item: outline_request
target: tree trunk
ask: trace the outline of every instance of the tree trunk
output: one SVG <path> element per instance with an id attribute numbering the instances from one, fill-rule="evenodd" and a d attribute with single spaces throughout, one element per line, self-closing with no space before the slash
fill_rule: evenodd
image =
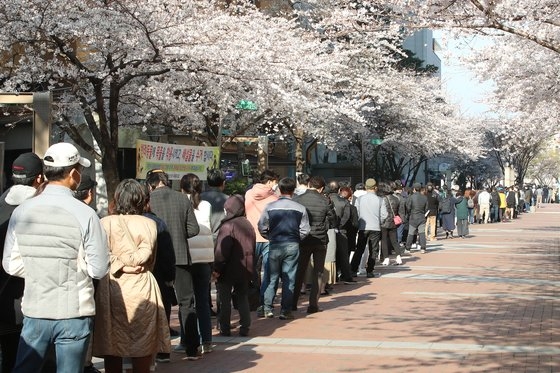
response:
<path id="1" fill-rule="evenodd" d="M 106 183 L 108 200 L 109 202 L 113 200 L 114 193 L 118 184 L 119 184 L 120 180 L 118 173 L 117 153 L 118 149 L 116 148 L 111 148 L 104 151 L 102 158 L 102 169 Z"/>
<path id="2" fill-rule="evenodd" d="M 298 127 L 295 131 L 294 133 L 295 141 L 295 152 L 296 172 L 299 173 L 304 172 L 305 161 L 303 155 L 303 147 L 304 133 L 302 129 Z"/>

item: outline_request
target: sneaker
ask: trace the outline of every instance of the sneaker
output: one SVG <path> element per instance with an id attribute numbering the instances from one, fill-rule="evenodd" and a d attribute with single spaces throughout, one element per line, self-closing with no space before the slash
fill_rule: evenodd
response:
<path id="1" fill-rule="evenodd" d="M 421 253 L 423 254 L 426 253 L 426 249 L 421 249 Z"/>
<path id="2" fill-rule="evenodd" d="M 258 307 L 256 311 L 257 315 L 257 317 L 261 318 L 265 317 L 264 306 L 262 306 L 262 305 Z"/>
<path id="3" fill-rule="evenodd" d="M 401 265 L 403 263 L 402 260 L 401 256 L 399 255 L 398 254 L 395 261 L 396 263 L 394 264 L 399 265 Z"/>
<path id="4" fill-rule="evenodd" d="M 204 354 L 212 353 L 213 352 L 213 348 L 212 343 L 203 343 L 201 347 L 201 353 Z"/>
<path id="5" fill-rule="evenodd" d="M 351 273 L 352 278 L 353 277 L 357 277 L 358 276 L 358 272 L 354 271 L 352 272 Z"/>
<path id="6" fill-rule="evenodd" d="M 268 318 L 272 318 L 274 317 L 274 313 L 271 311 L 266 311 L 265 313 L 265 317 Z"/>
<path id="7" fill-rule="evenodd" d="M 184 353 L 185 353 L 186 349 L 186 346 L 180 343 L 178 345 L 173 348 L 173 352 Z"/>
<path id="8" fill-rule="evenodd" d="M 282 320 L 293 320 L 294 318 L 294 316 L 291 311 L 282 311 L 279 316 L 279 319 Z"/>
<path id="9" fill-rule="evenodd" d="M 390 264 L 390 260 L 389 258 L 385 258 L 385 259 L 381 264 L 384 266 L 388 266 Z"/>
<path id="10" fill-rule="evenodd" d="M 201 359 L 201 356 L 197 355 L 187 355 L 186 360 L 193 361 L 195 361 Z"/>
<path id="11" fill-rule="evenodd" d="M 379 273 L 369 272 L 367 274 L 367 278 L 376 278 L 380 277 L 380 274 Z"/>
<path id="12" fill-rule="evenodd" d="M 159 363 L 169 363 L 170 361 L 170 354 L 168 353 L 157 353 L 156 356 L 155 361 Z"/>
<path id="13" fill-rule="evenodd" d="M 410 250 L 405 249 L 403 252 L 403 256 L 410 256 L 411 254 Z"/>

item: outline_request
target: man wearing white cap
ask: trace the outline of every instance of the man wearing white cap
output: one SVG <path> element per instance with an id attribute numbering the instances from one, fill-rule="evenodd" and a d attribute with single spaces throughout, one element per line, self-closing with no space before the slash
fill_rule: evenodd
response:
<path id="1" fill-rule="evenodd" d="M 57 359 L 57 372 L 78 372 L 82 370 L 95 313 L 94 292 L 92 278 L 100 279 L 107 274 L 109 267 L 109 253 L 105 233 L 94 210 L 75 198 L 72 193 L 80 185 L 82 168 L 90 166 L 90 161 L 82 157 L 74 146 L 68 143 L 59 143 L 50 147 L 43 158 L 43 172 L 49 183 L 41 194 L 24 202 L 15 209 L 10 220 L 7 232 L 2 263 L 6 273 L 26 279 L 22 307 L 24 319 L 14 371 L 29 372 L 39 372 L 50 345 L 55 347 Z"/>

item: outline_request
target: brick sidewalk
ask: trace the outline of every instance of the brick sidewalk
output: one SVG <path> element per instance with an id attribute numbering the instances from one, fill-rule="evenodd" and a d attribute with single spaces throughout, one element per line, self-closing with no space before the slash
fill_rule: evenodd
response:
<path id="1" fill-rule="evenodd" d="M 332 295 L 319 300 L 324 312 L 311 315 L 305 314 L 306 303 L 300 303 L 295 321 L 254 318 L 249 338 L 215 336 L 216 350 L 199 361 L 186 361 L 183 354 L 172 353 L 172 363 L 157 365 L 157 372 L 173 373 L 188 370 L 200 372 L 352 372 L 560 372 L 560 309 L 558 305 L 560 262 L 559 250 L 560 206 L 549 204 L 532 214 L 524 214 L 513 222 L 471 226 L 471 236 L 466 239 L 442 239 L 428 244 L 428 254 L 415 254 L 406 258 L 403 266 L 375 267 L 382 277 L 371 279 L 359 276 L 357 285 L 336 285 Z"/>

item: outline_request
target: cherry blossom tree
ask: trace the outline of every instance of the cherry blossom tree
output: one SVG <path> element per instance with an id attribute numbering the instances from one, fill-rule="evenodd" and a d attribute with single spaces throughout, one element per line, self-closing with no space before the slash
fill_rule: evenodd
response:
<path id="1" fill-rule="evenodd" d="M 21 1 L 5 2 L 0 5 L 0 45 L 8 53 L 2 74 L 3 90 L 24 91 L 39 88 L 56 90 L 57 118 L 62 128 L 80 145 L 100 160 L 110 193 L 119 181 L 116 164 L 119 126 L 165 125 L 184 131 L 196 131 L 222 119 L 240 99 L 251 99 L 258 103 L 262 111 L 273 117 L 289 117 L 297 113 L 302 124 L 305 117 L 333 116 L 332 112 L 345 112 L 348 117 L 356 116 L 342 103 L 337 103 L 336 108 L 320 94 L 339 65 L 336 56 L 327 55 L 319 39 L 307 37 L 294 23 L 282 18 L 270 18 L 252 8 L 243 5 L 226 7 L 186 0 L 157 1 Z M 82 118 L 100 149 L 99 153 L 83 136 L 76 118 Z M 281 102 L 282 108 L 269 109 L 272 102 Z"/>

